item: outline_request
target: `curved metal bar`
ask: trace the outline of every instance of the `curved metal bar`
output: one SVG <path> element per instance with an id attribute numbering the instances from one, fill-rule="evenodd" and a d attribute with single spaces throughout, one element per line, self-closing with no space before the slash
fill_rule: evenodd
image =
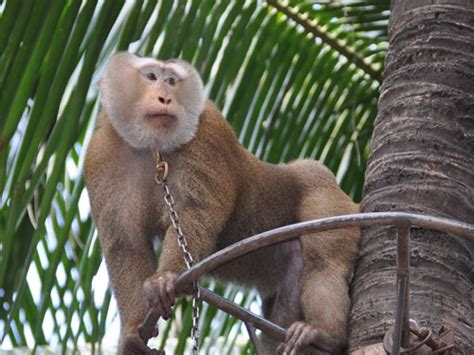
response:
<path id="1" fill-rule="evenodd" d="M 440 231 L 474 240 L 474 225 L 445 218 L 400 212 L 380 212 L 376 213 L 363 213 L 324 218 L 290 225 L 267 231 L 233 244 L 205 258 L 180 275 L 175 286 L 178 292 L 185 289 L 185 286 L 198 279 L 203 275 L 236 258 L 260 248 L 292 239 L 308 233 L 316 233 L 330 230 L 347 228 L 366 227 L 377 225 L 393 225 L 398 227 L 407 228 L 414 226 Z M 244 321 L 252 321 L 257 328 L 282 340 L 285 331 L 280 327 L 215 294 L 208 290 L 201 289 L 201 299 Z M 151 332 L 158 319 L 151 309 L 140 329 L 140 334 L 145 342 L 151 337 Z"/>
<path id="2" fill-rule="evenodd" d="M 300 236 L 304 234 L 321 232 L 331 230 L 358 227 L 365 227 L 377 225 L 393 225 L 403 227 L 416 226 L 428 229 L 438 230 L 447 233 L 453 234 L 474 240 L 474 225 L 445 218 L 400 212 L 379 212 L 375 213 L 363 213 L 324 218 L 316 220 L 308 221 L 285 226 L 261 233 L 233 244 L 205 258 L 180 275 L 177 281 L 176 286 L 177 291 L 182 290 L 193 281 L 198 279 L 203 275 L 236 258 L 260 248 L 292 239 Z"/>

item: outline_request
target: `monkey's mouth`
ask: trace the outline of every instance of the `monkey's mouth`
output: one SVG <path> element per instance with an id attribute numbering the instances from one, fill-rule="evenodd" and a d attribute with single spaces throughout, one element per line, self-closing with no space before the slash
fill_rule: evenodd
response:
<path id="1" fill-rule="evenodd" d="M 147 114 L 146 117 L 151 123 L 159 128 L 167 128 L 174 124 L 177 120 L 177 117 L 173 115 L 169 114 L 157 113 L 150 113 L 152 114 Z"/>

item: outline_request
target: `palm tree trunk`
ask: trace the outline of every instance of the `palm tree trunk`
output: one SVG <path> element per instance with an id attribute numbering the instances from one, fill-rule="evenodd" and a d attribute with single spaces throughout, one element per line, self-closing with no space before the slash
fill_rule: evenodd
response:
<path id="1" fill-rule="evenodd" d="M 412 1 L 393 0 L 390 24 L 390 44 L 386 62 L 385 74 L 373 136 L 373 150 L 367 169 L 362 212 L 386 211 L 406 211 L 448 217 L 474 224 L 474 0 L 443 1 L 421 0 Z M 473 268 L 474 244 L 460 238 L 448 238 L 440 232 L 412 229 L 410 289 L 410 317 L 431 328 L 435 334 L 447 329 L 454 330 L 457 353 L 470 354 L 474 346 L 473 294 L 474 274 Z M 350 351 L 381 342 L 384 334 L 394 321 L 395 299 L 395 260 L 396 248 L 394 228 L 373 227 L 364 231 L 360 255 L 351 290 L 353 303 L 350 322 Z"/>

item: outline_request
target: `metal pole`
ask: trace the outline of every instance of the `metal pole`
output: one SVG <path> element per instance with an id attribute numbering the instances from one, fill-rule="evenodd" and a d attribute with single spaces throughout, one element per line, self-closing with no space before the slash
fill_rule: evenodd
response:
<path id="1" fill-rule="evenodd" d="M 245 325 L 249 335 L 249 337 L 253 345 L 253 350 L 254 348 L 255 355 L 262 355 L 263 353 L 263 351 L 258 338 L 256 335 L 255 331 L 252 324 L 248 323 L 249 322 L 244 322 Z"/>
<path id="2" fill-rule="evenodd" d="M 410 227 L 401 227 L 397 229 L 397 278 L 396 282 L 397 286 L 397 303 L 395 324 L 393 338 L 392 355 L 400 355 L 400 347 L 409 348 L 409 343 L 410 332 L 409 329 L 409 277 L 410 255 Z"/>

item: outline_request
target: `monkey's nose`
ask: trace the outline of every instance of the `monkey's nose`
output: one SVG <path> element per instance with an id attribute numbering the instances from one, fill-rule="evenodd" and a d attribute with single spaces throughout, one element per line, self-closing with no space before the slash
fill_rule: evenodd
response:
<path id="1" fill-rule="evenodd" d="M 159 96 L 158 99 L 160 102 L 161 103 L 165 105 L 166 105 L 170 104 L 172 100 L 170 99 L 172 98 L 162 97 L 164 96 Z"/>

